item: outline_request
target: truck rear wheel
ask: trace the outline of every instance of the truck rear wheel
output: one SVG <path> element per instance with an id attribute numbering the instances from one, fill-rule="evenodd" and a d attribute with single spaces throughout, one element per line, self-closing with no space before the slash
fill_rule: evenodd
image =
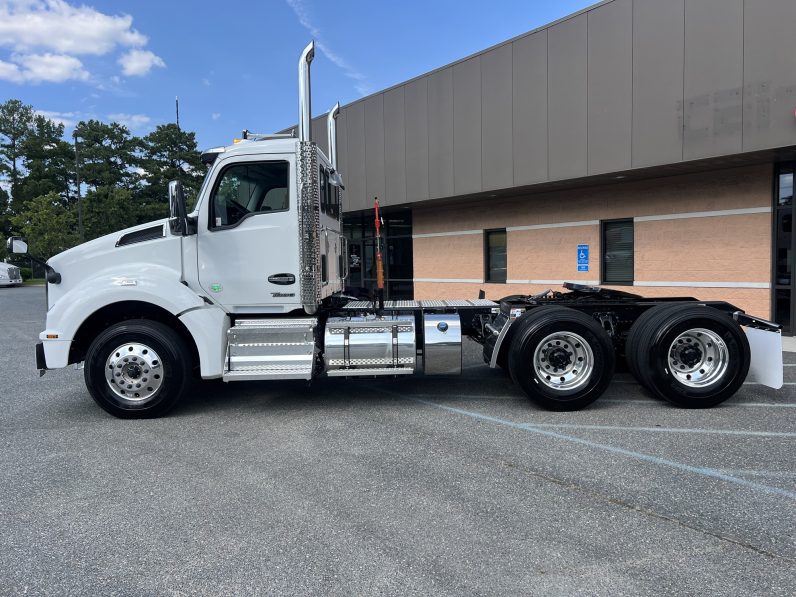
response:
<path id="1" fill-rule="evenodd" d="M 751 355 L 746 335 L 737 323 L 726 314 L 710 307 L 684 305 L 656 306 L 638 319 L 628 335 L 626 356 L 629 368 L 639 382 L 657 396 L 683 408 L 708 408 L 723 402 L 737 392 L 747 376 Z"/>
<path id="2" fill-rule="evenodd" d="M 522 388 L 532 401 L 549 410 L 566 411 L 581 409 L 598 399 L 610 383 L 614 368 L 615 356 L 612 343 L 606 332 L 592 317 L 569 308 L 561 307 L 540 307 L 529 311 L 513 324 L 518 326 L 509 349 L 508 366 L 513 380 Z"/>
<path id="3" fill-rule="evenodd" d="M 181 337 L 169 327 L 158 322 L 143 320 L 132 320 L 113 325 L 100 334 L 89 347 L 85 361 L 85 379 L 88 390 L 96 403 L 110 414 L 120 418 L 148 418 L 162 416 L 176 404 L 185 392 L 190 379 L 190 353 Z"/>

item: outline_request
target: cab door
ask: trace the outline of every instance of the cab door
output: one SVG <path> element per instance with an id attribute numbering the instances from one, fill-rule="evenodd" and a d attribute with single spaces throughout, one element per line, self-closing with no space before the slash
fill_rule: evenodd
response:
<path id="1" fill-rule="evenodd" d="M 296 211 L 295 160 L 293 155 L 270 155 L 237 156 L 220 165 L 198 224 L 197 254 L 199 283 L 208 296 L 231 312 L 244 313 L 274 313 L 291 311 L 300 305 L 299 276 L 299 243 Z"/>

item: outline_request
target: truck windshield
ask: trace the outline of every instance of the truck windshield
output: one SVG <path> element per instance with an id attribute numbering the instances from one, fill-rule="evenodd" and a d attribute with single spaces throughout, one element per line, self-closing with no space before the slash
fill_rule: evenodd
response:
<path id="1" fill-rule="evenodd" d="M 210 178 L 210 174 L 212 170 L 212 165 L 208 167 L 208 168 L 199 191 L 196 196 L 192 206 L 191 211 L 192 213 L 198 209 L 198 203 L 200 198 L 204 192 Z"/>

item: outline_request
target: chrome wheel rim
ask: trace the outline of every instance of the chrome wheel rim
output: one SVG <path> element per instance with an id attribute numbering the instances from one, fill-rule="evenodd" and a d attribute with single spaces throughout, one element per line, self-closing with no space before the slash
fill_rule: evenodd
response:
<path id="1" fill-rule="evenodd" d="M 105 366 L 105 374 L 108 385 L 116 396 L 127 402 L 139 404 L 152 400 L 159 392 L 162 386 L 164 373 L 163 365 L 159 356 L 151 347 L 140 343 L 126 343 L 118 347 L 109 354 Z"/>
<path id="2" fill-rule="evenodd" d="M 581 336 L 572 332 L 557 332 L 549 335 L 539 342 L 534 352 L 533 363 L 537 378 L 540 383 L 556 391 L 572 391 L 578 389 L 587 383 L 594 368 L 594 357 L 592 349 L 586 340 Z"/>
<path id="3" fill-rule="evenodd" d="M 697 388 L 705 387 L 715 383 L 723 377 L 728 369 L 729 361 L 729 352 L 725 343 L 717 333 L 711 330 L 703 328 L 693 328 L 682 333 L 671 343 L 668 354 L 668 362 L 670 371 L 677 381 L 686 386 Z"/>

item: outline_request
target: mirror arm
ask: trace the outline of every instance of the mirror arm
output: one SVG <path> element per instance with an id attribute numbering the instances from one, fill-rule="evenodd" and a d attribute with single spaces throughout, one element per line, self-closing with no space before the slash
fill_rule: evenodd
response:
<path id="1" fill-rule="evenodd" d="M 30 255 L 26 255 L 30 260 L 44 267 L 45 271 L 45 277 L 48 282 L 54 284 L 59 284 L 61 281 L 61 274 L 56 271 L 49 265 L 43 260 L 36 257 Z"/>

